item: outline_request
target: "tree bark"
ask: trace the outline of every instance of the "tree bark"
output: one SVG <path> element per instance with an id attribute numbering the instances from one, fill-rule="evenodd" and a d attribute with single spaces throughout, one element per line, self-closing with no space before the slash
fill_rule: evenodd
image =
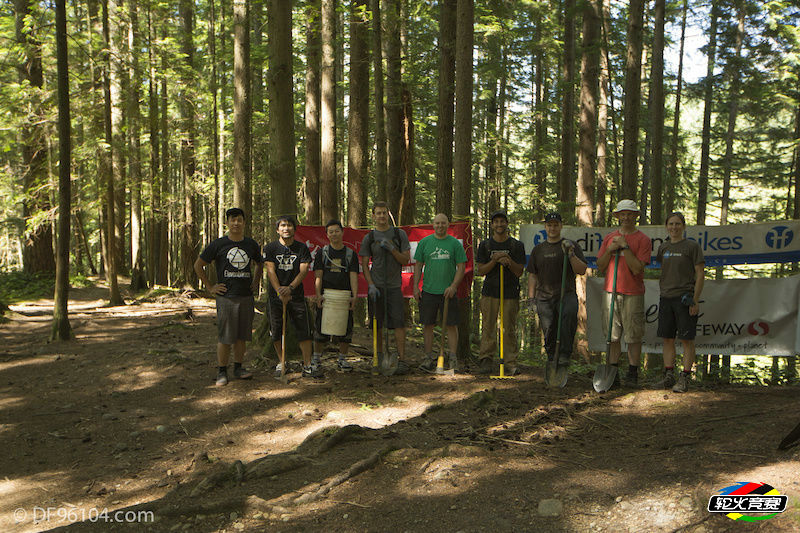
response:
<path id="1" fill-rule="evenodd" d="M 638 171 L 639 114 L 641 94 L 641 62 L 643 42 L 643 24 L 644 0 L 633 0 L 629 3 L 627 41 L 626 71 L 623 112 L 624 116 L 623 149 L 622 197 L 628 199 L 636 199 Z"/>
<path id="2" fill-rule="evenodd" d="M 197 288 L 197 278 L 193 265 L 199 252 L 199 245 L 198 224 L 195 203 L 195 180 L 196 166 L 195 143 L 195 113 L 189 87 L 193 86 L 194 70 L 193 17 L 193 4 L 191 0 L 180 0 L 180 14 L 182 22 L 180 39 L 182 52 L 186 61 L 183 67 L 183 87 L 179 97 L 180 103 L 182 126 L 184 137 L 181 141 L 180 157 L 181 171 L 183 182 L 183 197 L 184 217 L 181 229 L 181 273 L 184 284 Z"/>
<path id="3" fill-rule="evenodd" d="M 664 88 L 663 77 L 664 63 L 663 59 L 664 47 L 664 29 L 665 7 L 666 0 L 655 0 L 655 11 L 654 38 L 652 55 L 651 78 L 652 104 L 651 108 L 652 156 L 651 209 L 650 224 L 662 224 L 664 215 L 662 198 L 663 190 L 663 156 L 664 134 Z"/>
<path id="4" fill-rule="evenodd" d="M 402 91 L 402 120 L 403 142 L 400 174 L 402 183 L 402 192 L 398 212 L 399 224 L 408 225 L 414 224 L 416 220 L 416 185 L 414 169 L 415 165 L 414 158 L 414 128 L 412 98 L 410 90 L 404 85 Z"/>
<path id="5" fill-rule="evenodd" d="M 305 118 L 305 199 L 304 197 L 306 219 L 309 224 L 321 224 L 320 207 L 320 173 L 321 169 L 320 118 L 320 6 L 319 0 L 309 2 L 307 11 L 306 36 Z"/>
<path id="6" fill-rule="evenodd" d="M 595 199 L 594 222 L 597 226 L 605 224 L 607 214 L 606 203 L 608 188 L 608 171 L 607 167 L 609 102 L 609 69 L 606 38 L 601 38 L 598 44 L 600 48 L 599 55 L 599 99 L 598 106 L 596 192 Z M 607 24 L 608 0 L 597 0 L 600 6 L 600 29 L 602 36 L 606 33 L 604 29 Z"/>
<path id="7" fill-rule="evenodd" d="M 250 225 L 250 233 L 257 242 L 265 242 L 267 227 L 266 221 L 269 215 L 270 193 L 266 171 L 268 159 L 267 151 L 268 147 L 264 90 L 264 62 L 265 58 L 263 41 L 264 29 L 264 7 L 263 0 L 250 0 L 250 15 L 252 31 L 250 52 L 251 72 L 251 176 L 251 185 L 253 210 Z"/>
<path id="8" fill-rule="evenodd" d="M 735 39 L 735 56 L 728 61 L 726 76 L 729 86 L 727 127 L 725 139 L 725 153 L 723 159 L 723 176 L 722 197 L 720 217 L 720 225 L 728 224 L 728 213 L 730 205 L 730 189 L 734 155 L 733 146 L 736 134 L 735 130 L 738 113 L 741 79 L 741 72 L 742 50 L 745 27 L 745 7 L 742 0 L 737 0 L 736 4 L 737 18 L 737 29 Z"/>
<path id="9" fill-rule="evenodd" d="M 249 0 L 233 0 L 234 52 L 234 155 L 233 159 L 234 195 L 233 204 L 244 211 L 246 223 L 252 228 L 251 147 L 251 98 L 250 37 L 250 25 Z"/>
<path id="10" fill-rule="evenodd" d="M 436 213 L 444 213 L 449 219 L 452 215 L 453 189 L 453 160 L 455 64 L 456 19 L 458 0 L 440 0 L 440 12 L 439 31 L 440 65 L 438 83 L 437 157 L 436 161 L 437 169 L 437 178 L 435 208 Z"/>
<path id="11" fill-rule="evenodd" d="M 380 6 L 380 0 L 371 0 L 372 21 L 373 65 L 375 119 L 375 158 L 374 169 L 377 199 L 385 202 L 387 198 L 387 144 L 384 111 L 384 90 L 383 47 L 382 10 Z"/>
<path id="12" fill-rule="evenodd" d="M 594 220 L 593 212 L 595 204 L 595 175 L 597 147 L 596 143 L 599 71 L 600 9 L 597 0 L 586 0 L 583 12 L 583 48 L 581 66 L 580 121 L 579 130 L 579 154 L 576 213 L 579 225 L 591 225 Z"/>
<path id="13" fill-rule="evenodd" d="M 43 85 L 42 46 L 38 38 L 26 23 L 26 18 L 31 15 L 31 0 L 14 0 L 16 39 L 24 53 L 22 61 L 18 66 L 18 79 L 21 85 L 27 85 L 31 96 L 26 111 L 27 119 L 23 124 L 21 132 L 22 146 L 22 181 L 25 194 L 23 202 L 23 217 L 28 220 L 43 211 L 49 211 L 51 207 L 47 182 L 47 171 L 46 167 L 47 153 L 42 89 Z M 28 273 L 56 271 L 54 259 L 52 242 L 53 238 L 51 221 L 47 217 L 25 233 L 23 241 L 23 270 Z"/>
<path id="14" fill-rule="evenodd" d="M 296 203 L 295 154 L 294 121 L 292 76 L 292 0 L 270 0 L 268 15 L 268 30 L 270 55 L 268 81 L 270 104 L 270 128 L 271 150 L 269 167 L 272 186 L 272 217 L 283 214 L 296 214 Z"/>
<path id="15" fill-rule="evenodd" d="M 567 208 L 567 212 L 573 212 L 569 207 L 574 206 L 575 197 L 572 187 L 575 180 L 574 176 L 575 156 L 574 143 L 575 93 L 574 89 L 575 75 L 575 18 L 576 8 L 575 0 L 565 0 L 563 13 L 564 31 L 563 37 L 564 41 L 562 72 L 562 117 L 561 140 L 561 163 L 559 177 L 559 202 Z"/>
<path id="16" fill-rule="evenodd" d="M 141 125 L 140 100 L 141 73 L 139 59 L 140 40 L 137 2 L 129 1 L 128 6 L 129 23 L 128 28 L 128 47 L 130 58 L 129 73 L 130 83 L 128 89 L 128 150 L 129 160 L 131 228 L 131 290 L 138 291 L 147 287 L 147 282 L 145 274 L 145 264 L 144 249 L 142 241 L 144 228 L 142 213 L 142 185 L 140 129 Z"/>
<path id="17" fill-rule="evenodd" d="M 677 167 L 678 163 L 678 144 L 680 129 L 680 120 L 682 89 L 683 64 L 685 44 L 687 12 L 688 12 L 688 0 L 683 0 L 682 13 L 680 47 L 675 96 L 675 107 L 674 112 L 670 155 L 669 170 L 666 177 L 666 183 L 665 190 L 666 194 L 664 211 L 668 214 L 674 211 L 675 207 L 675 192 L 679 184 L 679 179 Z"/>
<path id="18" fill-rule="evenodd" d="M 368 177 L 367 173 L 369 156 L 369 59 L 367 4 L 367 0 L 353 0 L 351 4 L 350 17 L 350 66 L 349 99 L 350 110 L 348 120 L 348 187 L 347 191 L 348 205 L 348 225 L 352 227 L 364 226 L 367 222 L 366 187 Z"/>
<path id="19" fill-rule="evenodd" d="M 66 11 L 65 0 L 55 0 L 56 18 L 57 68 L 58 118 L 59 152 L 59 199 L 58 230 L 53 320 L 51 332 L 51 340 L 68 340 L 72 337 L 68 314 L 69 272 L 71 189 L 70 175 L 71 159 L 71 131 L 68 62 L 68 51 L 66 27 Z"/>
<path id="20" fill-rule="evenodd" d="M 701 158 L 698 179 L 697 225 L 705 225 L 708 194 L 708 185 L 710 154 L 711 116 L 713 104 L 714 72 L 716 60 L 717 38 L 717 27 L 719 15 L 719 0 L 711 0 L 711 6 L 709 36 L 709 42 L 706 53 L 708 58 L 707 71 L 704 86 L 704 104 L 703 123 L 701 135 Z"/>
<path id="21" fill-rule="evenodd" d="M 322 221 L 339 218 L 338 200 L 339 196 L 336 166 L 336 102 L 335 77 L 336 0 L 322 0 L 321 29 L 322 59 L 320 73 L 320 189 L 319 199 L 320 203 L 320 212 Z"/>
<path id="22" fill-rule="evenodd" d="M 159 221 L 162 216 L 161 212 L 160 175 L 160 163 L 158 117 L 159 113 L 157 89 L 156 66 L 154 53 L 155 37 L 152 19 L 152 8 L 148 3 L 147 10 L 147 37 L 148 59 L 148 108 L 149 144 L 149 179 L 151 195 L 151 208 L 147 223 L 148 227 L 147 280 L 151 285 L 156 284 L 158 264 L 158 258 L 161 253 L 159 227 Z M 212 53 L 212 63 L 214 58 Z"/>
<path id="23" fill-rule="evenodd" d="M 400 19 L 400 0 L 383 0 L 385 7 L 384 19 L 385 23 L 384 56 L 386 63 L 386 78 L 385 82 L 386 96 L 384 107 L 386 120 L 385 124 L 387 144 L 387 200 L 391 213 L 398 215 L 403 188 L 402 164 L 403 152 L 403 116 L 401 66 Z"/>

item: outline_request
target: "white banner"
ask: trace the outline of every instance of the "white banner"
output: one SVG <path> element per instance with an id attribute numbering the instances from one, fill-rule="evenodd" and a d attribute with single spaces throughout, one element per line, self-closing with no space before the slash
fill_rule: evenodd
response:
<path id="1" fill-rule="evenodd" d="M 705 281 L 697 327 L 696 348 L 698 354 L 790 356 L 800 353 L 800 332 L 798 328 L 798 300 L 800 296 L 800 276 L 793 276 L 789 278 Z M 603 277 L 587 277 L 587 328 L 589 349 L 593 351 L 606 351 L 606 338 L 603 333 Z M 659 291 L 658 280 L 646 280 L 645 309 L 646 323 L 643 352 L 661 353 L 663 345 L 657 334 Z M 676 342 L 676 348 L 681 351 L 680 342 Z"/>
<path id="2" fill-rule="evenodd" d="M 746 224 L 733 224 L 722 226 L 687 226 L 686 237 L 699 243 L 702 247 L 707 266 L 717 266 L 729 264 L 740 264 L 775 263 L 800 261 L 800 221 L 793 220 Z M 582 248 L 590 267 L 595 268 L 597 255 L 603 238 L 617 227 L 588 227 L 564 226 L 562 233 L 563 237 L 576 241 Z M 543 224 L 527 224 L 520 227 L 520 239 L 525 246 L 528 255 L 535 245 L 547 239 Z M 659 246 L 667 236 L 666 227 L 660 226 L 640 226 L 640 230 L 651 238 L 653 245 L 651 257 L 654 257 Z"/>

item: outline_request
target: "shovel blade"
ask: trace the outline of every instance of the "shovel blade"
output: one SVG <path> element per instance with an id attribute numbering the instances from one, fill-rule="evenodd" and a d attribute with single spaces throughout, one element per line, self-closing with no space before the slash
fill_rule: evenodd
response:
<path id="1" fill-rule="evenodd" d="M 593 379 L 593 386 L 596 392 L 605 392 L 609 390 L 613 384 L 616 376 L 617 367 L 607 364 L 602 364 L 597 366 Z"/>
<path id="2" fill-rule="evenodd" d="M 554 384 L 560 388 L 564 388 L 567 382 L 569 373 L 568 372 L 569 369 L 568 366 L 557 366 L 554 380 Z"/>
<path id="3" fill-rule="evenodd" d="M 556 366 L 554 361 L 548 360 L 545 367 L 544 378 L 547 386 L 554 386 L 556 383 L 555 378 L 556 380 Z"/>

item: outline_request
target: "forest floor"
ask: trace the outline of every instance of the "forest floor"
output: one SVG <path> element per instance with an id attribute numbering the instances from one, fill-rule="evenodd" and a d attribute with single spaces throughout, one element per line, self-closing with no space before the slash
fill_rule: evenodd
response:
<path id="1" fill-rule="evenodd" d="M 0 328 L 0 532 L 24 532 L 63 529 L 70 531 L 236 532 L 243 531 L 464 531 L 800 531 L 800 451 L 777 452 L 776 445 L 800 420 L 800 392 L 797 387 L 736 387 L 693 388 L 686 394 L 644 389 L 594 394 L 590 376 L 573 373 L 565 389 L 546 389 L 539 368 L 526 367 L 518 378 L 500 381 L 467 373 L 443 378 L 417 372 L 404 377 L 371 376 L 369 356 L 350 353 L 355 372 L 337 373 L 333 353 L 325 357 L 326 379 L 313 381 L 293 372 L 285 386 L 273 378 L 270 369 L 257 369 L 255 379 L 214 387 L 215 312 L 212 300 L 171 296 L 127 301 L 128 306 L 106 307 L 106 290 L 96 287 L 70 291 L 70 317 L 76 340 L 50 343 L 51 299 L 12 304 L 11 320 Z M 710 494 L 742 480 L 767 482 L 789 498 L 789 510 L 769 520 L 746 524 L 705 510 Z M 356 348 L 371 346 L 367 331 L 357 327 Z M 412 359 L 422 355 L 417 335 L 408 335 Z"/>

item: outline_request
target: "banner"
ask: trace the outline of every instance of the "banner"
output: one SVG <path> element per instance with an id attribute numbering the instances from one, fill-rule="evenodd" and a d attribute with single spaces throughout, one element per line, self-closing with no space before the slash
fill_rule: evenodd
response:
<path id="1" fill-rule="evenodd" d="M 454 222 L 449 226 L 448 233 L 458 239 L 465 248 L 467 259 L 465 276 L 458 288 L 458 298 L 468 297 L 473 277 L 473 252 L 471 228 L 468 222 Z M 411 263 L 403 267 L 402 280 L 402 289 L 404 297 L 409 298 L 413 297 L 413 284 L 414 256 L 418 242 L 423 238 L 434 233 L 432 224 L 425 225 L 399 226 L 408 236 L 411 248 Z M 296 229 L 295 240 L 305 242 L 314 258 L 317 251 L 329 243 L 324 226 L 310 226 L 298 225 Z M 344 244 L 358 253 L 363 238 L 371 230 L 345 227 L 343 236 Z M 315 277 L 313 272 L 309 272 L 303 282 L 305 295 L 310 297 L 315 295 L 314 281 Z M 366 297 L 368 287 L 363 274 L 359 268 L 358 282 L 359 286 L 358 293 L 359 297 Z"/>
<path id="2" fill-rule="evenodd" d="M 688 239 L 696 241 L 701 245 L 707 266 L 717 266 L 739 264 L 777 263 L 800 261 L 800 220 L 781 221 L 747 224 L 732 224 L 721 226 L 687 226 L 685 235 Z M 580 245 L 591 268 L 596 268 L 597 256 L 604 237 L 617 227 L 586 227 L 564 226 L 562 232 L 563 237 L 576 241 Z M 535 245 L 547 239 L 543 224 L 521 225 L 520 236 L 528 255 Z M 667 234 L 665 226 L 640 226 L 639 229 L 652 239 L 652 247 L 651 258 L 653 258 L 661 243 L 666 239 Z M 652 262 L 648 267 L 657 268 L 658 264 Z"/>
<path id="3" fill-rule="evenodd" d="M 730 280 L 706 280 L 700 303 L 700 313 L 696 329 L 696 350 L 698 354 L 790 356 L 800 352 L 798 324 L 798 300 L 800 296 L 800 275 L 787 278 Z M 587 329 L 589 349 L 593 351 L 606 351 L 606 338 L 603 333 L 603 277 L 587 277 Z M 645 314 L 646 326 L 642 352 L 662 353 L 663 347 L 662 339 L 657 337 L 659 290 L 658 280 L 645 280 Z M 676 340 L 676 350 L 681 351 L 681 343 Z"/>

